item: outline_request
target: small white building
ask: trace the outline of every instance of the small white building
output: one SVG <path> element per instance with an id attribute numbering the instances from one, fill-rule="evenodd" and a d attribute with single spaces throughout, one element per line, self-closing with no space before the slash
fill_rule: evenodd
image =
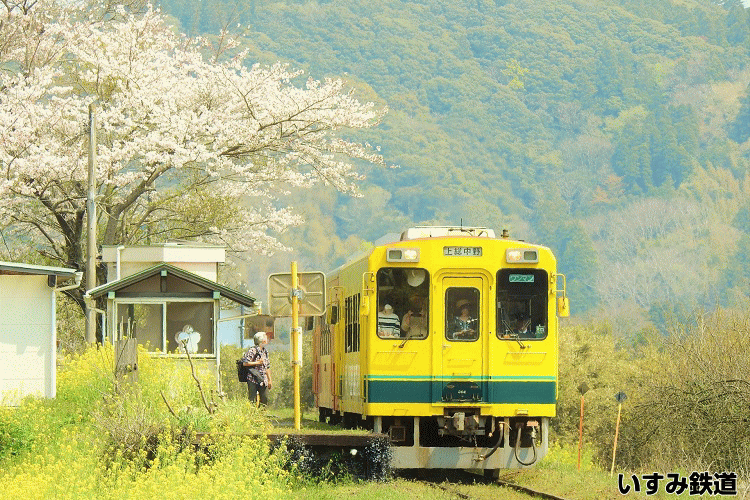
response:
<path id="1" fill-rule="evenodd" d="M 57 333 L 56 328 L 56 292 L 79 286 L 82 274 L 74 269 L 41 266 L 18 263 L 0 262 L 0 405 L 15 406 L 25 396 L 34 395 L 52 398 L 56 396 Z"/>
<path id="2" fill-rule="evenodd" d="M 226 252 L 223 246 L 178 241 L 152 245 L 122 246 L 103 245 L 101 253 L 101 260 L 107 267 L 107 283 L 122 279 L 162 263 L 168 263 L 174 266 L 212 281 L 217 282 L 219 266 L 225 263 Z"/>

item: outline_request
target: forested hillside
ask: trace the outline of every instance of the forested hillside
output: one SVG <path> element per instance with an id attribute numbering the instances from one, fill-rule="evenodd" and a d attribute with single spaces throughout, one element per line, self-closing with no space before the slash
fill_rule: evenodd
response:
<path id="1" fill-rule="evenodd" d="M 431 0 L 409 1 L 320 0 L 234 1 L 164 0 L 161 5 L 182 30 L 193 35 L 218 33 L 224 25 L 241 32 L 251 60 L 266 63 L 282 60 L 316 78 L 344 77 L 359 98 L 387 105 L 390 110 L 381 126 L 356 138 L 378 146 L 394 169 L 363 168 L 362 199 L 320 190 L 282 200 L 298 206 L 308 222 L 286 235 L 302 268 L 324 270 L 341 263 L 345 256 L 379 237 L 417 223 L 481 225 L 511 229 L 511 236 L 548 245 L 557 253 L 576 312 L 616 314 L 634 319 L 636 326 L 649 319 L 658 325 L 700 307 L 735 306 L 747 300 L 750 260 L 750 178 L 748 174 L 750 125 L 750 19 L 740 0 L 559 0 L 551 3 L 526 0 Z M 288 254 L 271 263 L 253 262 L 250 283 L 260 296 L 266 270 L 290 260 Z"/>

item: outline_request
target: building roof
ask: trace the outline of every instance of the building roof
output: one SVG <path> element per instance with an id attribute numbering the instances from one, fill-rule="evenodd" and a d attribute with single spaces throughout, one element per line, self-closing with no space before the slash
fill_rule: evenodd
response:
<path id="1" fill-rule="evenodd" d="M 0 261 L 0 274 L 14 274 L 37 275 L 53 275 L 68 278 L 73 278 L 78 271 L 76 269 L 44 266 L 20 263 L 6 262 Z"/>
<path id="2" fill-rule="evenodd" d="M 252 307 L 257 299 L 231 289 L 214 281 L 205 278 L 167 263 L 162 263 L 137 273 L 96 287 L 87 291 L 86 295 L 95 298 L 100 297 L 111 292 L 116 292 L 131 285 L 160 274 L 164 271 L 179 278 L 215 292 L 219 292 L 222 296 L 242 305 Z"/>
<path id="3" fill-rule="evenodd" d="M 113 263 L 119 260 L 123 263 L 144 262 L 166 262 L 170 263 L 181 262 L 210 263 L 224 263 L 226 251 L 224 246 L 182 241 L 173 241 L 159 244 L 126 246 L 102 245 L 101 262 Z"/>

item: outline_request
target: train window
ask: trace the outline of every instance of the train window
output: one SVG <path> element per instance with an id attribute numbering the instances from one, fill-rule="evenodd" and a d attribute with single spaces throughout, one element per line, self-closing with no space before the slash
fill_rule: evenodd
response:
<path id="1" fill-rule="evenodd" d="M 548 276 L 546 270 L 536 269 L 502 269 L 497 274 L 497 337 L 503 339 L 545 339 L 548 332 L 547 316 L 548 302 Z"/>
<path id="2" fill-rule="evenodd" d="M 382 268 L 378 270 L 377 277 L 378 310 L 377 333 L 378 337 L 384 339 L 397 338 L 426 339 L 429 331 L 429 274 L 424 268 L 402 268 Z"/>
<path id="3" fill-rule="evenodd" d="M 480 293 L 478 289 L 473 287 L 451 287 L 446 290 L 445 300 L 446 322 L 445 335 L 449 341 L 474 341 L 478 339 L 479 335 L 480 319 L 478 315 L 478 308 Z"/>
<path id="4" fill-rule="evenodd" d="M 323 316 L 319 319 L 320 333 L 319 354 L 322 356 L 329 355 L 331 354 L 332 334 L 329 323 L 325 321 Z"/>
<path id="5" fill-rule="evenodd" d="M 360 331 L 359 313 L 360 299 L 360 294 L 355 294 L 345 299 L 345 331 L 346 335 L 345 348 L 346 352 L 359 352 L 360 337 L 359 339 Z"/>

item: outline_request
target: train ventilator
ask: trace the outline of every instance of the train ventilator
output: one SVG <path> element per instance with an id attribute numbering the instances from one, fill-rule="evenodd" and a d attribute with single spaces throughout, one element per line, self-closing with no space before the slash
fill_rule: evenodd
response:
<path id="1" fill-rule="evenodd" d="M 491 229 L 471 227 L 415 227 L 355 258 L 327 275 L 327 313 L 316 321 L 313 330 L 313 390 L 321 421 L 388 434 L 392 447 L 392 467 L 482 469 L 491 474 L 501 469 L 531 466 L 547 454 L 549 422 L 556 412 L 558 360 L 558 318 L 570 314 L 564 276 L 556 272 L 556 259 L 548 248 L 510 239 L 506 230 L 498 238 Z"/>

